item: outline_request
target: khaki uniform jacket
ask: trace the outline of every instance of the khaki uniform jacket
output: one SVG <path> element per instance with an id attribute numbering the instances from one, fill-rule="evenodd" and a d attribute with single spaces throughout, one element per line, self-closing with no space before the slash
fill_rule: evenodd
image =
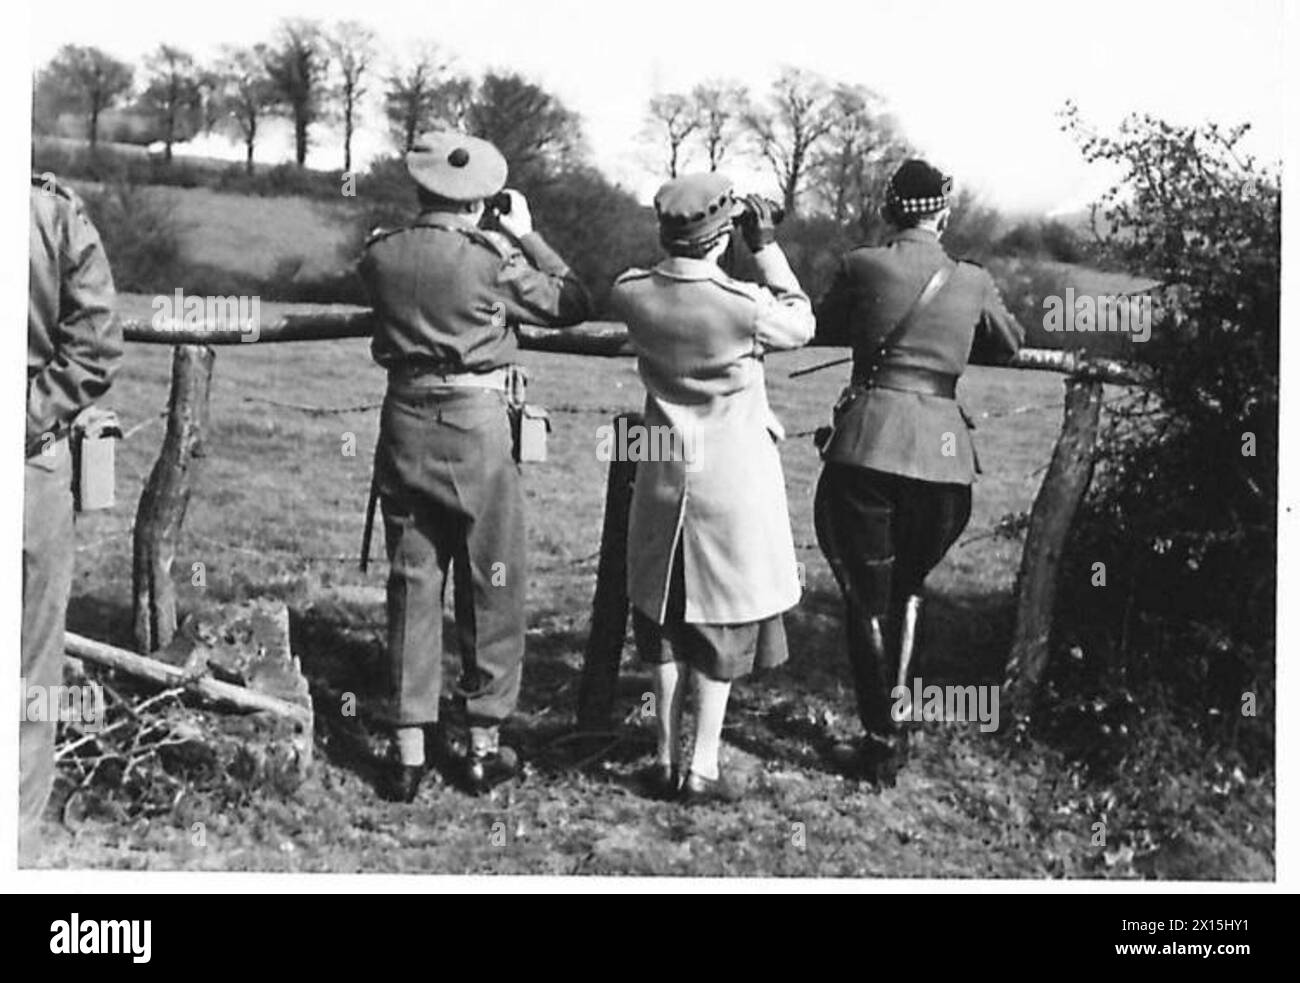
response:
<path id="1" fill-rule="evenodd" d="M 43 449 L 41 437 L 47 433 L 63 434 L 76 415 L 108 391 L 123 354 L 124 342 L 120 323 L 114 315 L 115 291 L 109 264 L 99 236 L 76 193 L 47 176 L 33 175 L 30 193 L 29 288 L 26 425 L 26 453 L 29 458 Z"/>
<path id="2" fill-rule="evenodd" d="M 850 410 L 837 421 L 834 437 L 825 452 L 827 460 L 935 482 L 971 484 L 976 472 L 973 444 L 957 401 L 940 396 L 878 387 L 858 393 Z M 874 352 L 911 306 L 940 265 L 953 263 L 933 233 L 918 228 L 896 232 L 882 247 L 857 249 L 845 255 L 835 280 L 817 311 L 817 341 L 829 345 L 849 345 L 853 350 L 855 379 L 861 377 Z M 1004 305 L 990 274 L 977 264 L 958 260 L 949 281 L 893 343 L 882 364 L 924 369 L 957 378 L 970 362 L 999 365 L 1009 360 L 1023 343 L 1024 331 Z"/>
<path id="3" fill-rule="evenodd" d="M 649 271 L 631 269 L 616 281 L 611 301 L 616 317 L 626 322 L 646 391 L 645 426 L 676 428 L 688 452 L 675 459 L 638 463 L 628 535 L 628 581 L 630 600 L 642 612 L 663 624 L 675 545 L 683 549 L 686 623 L 737 624 L 759 621 L 785 611 L 799 601 L 800 586 L 777 442 L 785 434 L 767 402 L 762 355 L 767 350 L 799 348 L 812 337 L 815 323 L 810 304 L 778 246 L 769 246 L 756 254 L 766 287 L 731 279 L 712 262 L 671 257 Z"/>
<path id="4" fill-rule="evenodd" d="M 371 354 L 384 368 L 410 368 L 449 374 L 488 371 L 511 363 L 518 349 L 515 329 L 520 323 L 557 328 L 576 324 L 590 317 L 590 299 L 582 284 L 536 232 L 524 237 L 517 248 L 502 236 L 485 233 L 463 214 L 425 211 L 409 225 L 371 235 L 358 268 L 377 316 Z"/>

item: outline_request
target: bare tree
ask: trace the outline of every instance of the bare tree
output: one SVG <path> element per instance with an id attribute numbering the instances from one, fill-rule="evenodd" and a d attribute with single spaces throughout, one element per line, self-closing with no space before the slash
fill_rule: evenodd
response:
<path id="1" fill-rule="evenodd" d="M 228 127 L 239 134 L 246 148 L 245 170 L 252 175 L 254 167 L 254 151 L 261 124 L 272 111 L 278 96 L 266 69 L 269 54 L 265 45 L 258 44 L 250 48 L 228 47 L 224 49 L 214 71 L 215 89 L 213 100 L 214 116 L 218 126 Z"/>
<path id="2" fill-rule="evenodd" d="M 432 45 L 423 45 L 407 63 L 391 72 L 386 81 L 384 96 L 386 114 L 394 140 L 404 153 L 410 151 L 420 133 L 439 118 L 439 105 L 445 101 L 449 61 Z M 467 111 L 466 107 L 461 113 L 462 120 Z M 473 87 L 466 82 L 467 90 Z"/>
<path id="3" fill-rule="evenodd" d="M 367 93 L 366 84 L 376 52 L 375 47 L 376 39 L 373 31 L 356 21 L 342 21 L 336 25 L 327 38 L 327 46 L 336 69 L 337 81 L 333 94 L 337 101 L 344 130 L 344 171 L 350 172 L 352 168 L 351 146 L 355 127 L 358 101 Z"/>
<path id="4" fill-rule="evenodd" d="M 173 46 L 162 44 L 148 57 L 148 79 L 140 102 L 141 106 L 155 121 L 165 147 L 165 161 L 172 161 L 174 143 L 191 137 L 201 128 L 203 121 L 203 105 L 200 70 L 191 54 Z"/>
<path id="5" fill-rule="evenodd" d="M 657 145 L 666 144 L 666 167 L 669 178 L 677 178 L 682 160 L 684 145 L 688 137 L 698 129 L 699 122 L 689 97 L 679 94 L 660 94 L 652 97 L 648 104 L 645 132 L 647 137 Z"/>
<path id="6" fill-rule="evenodd" d="M 81 114 L 86 120 L 88 137 L 92 150 L 97 146 L 99 119 L 104 110 L 116 105 L 132 88 L 133 70 L 129 65 L 114 58 L 99 48 L 87 46 L 64 45 L 40 74 L 37 81 L 38 103 L 50 107 L 53 112 L 69 111 Z"/>
<path id="7" fill-rule="evenodd" d="M 716 171 L 726 155 L 740 139 L 745 115 L 750 110 L 747 90 L 739 83 L 720 80 L 709 80 L 695 87 L 691 94 L 692 111 L 698 124 L 698 139 L 704 151 L 711 171 Z"/>
<path id="8" fill-rule="evenodd" d="M 275 45 L 268 50 L 266 68 L 277 96 L 277 102 L 292 120 L 295 139 L 295 160 L 299 167 L 304 167 L 308 150 L 310 127 L 321 115 L 328 64 L 328 51 L 323 32 L 317 22 L 292 18 L 283 22 L 278 30 Z"/>
<path id="9" fill-rule="evenodd" d="M 882 99 L 870 89 L 856 85 L 840 85 L 835 89 L 827 112 L 831 125 L 810 160 L 808 171 L 810 186 L 826 210 L 838 221 L 872 222 L 890 173 L 908 154 L 909 150 L 895 119 L 884 111 Z"/>
<path id="10" fill-rule="evenodd" d="M 799 68 L 784 68 L 773 84 L 766 104 L 746 113 L 746 122 L 754 136 L 759 152 L 773 169 L 780 186 L 786 212 L 793 215 L 796 211 L 810 156 L 832 125 L 833 118 L 828 111 L 831 101 L 831 90 L 827 82 L 817 74 Z"/>

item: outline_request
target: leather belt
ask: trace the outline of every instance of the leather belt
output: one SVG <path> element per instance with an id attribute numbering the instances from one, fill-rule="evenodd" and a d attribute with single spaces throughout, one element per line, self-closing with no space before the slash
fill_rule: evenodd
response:
<path id="1" fill-rule="evenodd" d="M 882 365 L 859 384 L 869 388 L 877 388 L 916 393 L 950 399 L 956 399 L 956 389 L 957 377 L 950 374 L 918 367 L 890 365 Z"/>
<path id="2" fill-rule="evenodd" d="M 484 372 L 443 373 L 432 370 L 404 368 L 391 370 L 389 374 L 390 387 L 406 390 L 417 390 L 421 392 L 434 392 L 445 389 L 485 389 L 506 392 L 510 385 L 510 367 L 500 367 Z"/>

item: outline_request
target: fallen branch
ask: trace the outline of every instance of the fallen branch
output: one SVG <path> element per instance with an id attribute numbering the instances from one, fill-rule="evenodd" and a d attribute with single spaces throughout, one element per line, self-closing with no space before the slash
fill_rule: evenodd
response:
<path id="1" fill-rule="evenodd" d="M 194 677 L 177 667 L 110 645 L 67 632 L 65 638 L 65 651 L 72 657 L 111 668 L 165 687 L 182 687 L 216 704 L 232 706 L 241 710 L 266 712 L 295 721 L 309 727 L 312 721 L 310 711 L 305 707 L 262 693 L 205 676 Z"/>

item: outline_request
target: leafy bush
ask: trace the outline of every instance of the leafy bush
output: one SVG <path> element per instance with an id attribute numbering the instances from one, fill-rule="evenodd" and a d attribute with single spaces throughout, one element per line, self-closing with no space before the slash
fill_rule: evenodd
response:
<path id="1" fill-rule="evenodd" d="M 149 189 L 121 180 L 84 190 L 82 194 L 89 216 L 99 232 L 112 268 L 115 285 L 120 292 L 149 292 L 172 289 L 168 285 L 179 283 L 186 268 L 181 253 L 183 227 L 176 217 L 173 208 L 159 195 L 151 194 Z"/>
<path id="2" fill-rule="evenodd" d="M 953 204 L 948 226 L 943 238 L 945 248 L 952 256 L 982 263 L 987 262 L 996 252 L 996 244 L 1005 223 L 1000 213 L 995 209 L 982 203 L 974 194 L 968 191 L 958 192 Z"/>
<path id="3" fill-rule="evenodd" d="M 1084 243 L 1076 231 L 1064 222 L 1054 219 L 1035 219 L 1021 221 L 999 239 L 996 245 L 997 253 L 1004 256 L 1014 256 L 1033 259 L 1045 259 L 1068 263 L 1079 263 L 1089 258 Z"/>
<path id="4" fill-rule="evenodd" d="M 1085 157 L 1120 167 L 1124 176 L 1100 203 L 1112 234 L 1105 244 L 1113 260 L 1159 281 L 1151 341 L 1132 350 L 1152 371 L 1151 387 L 1118 401 L 1103 441 L 1097 475 L 1065 564 L 1073 576 L 1062 597 L 1064 623 L 1079 652 L 1081 669 L 1058 665 L 1058 684 L 1065 693 L 1110 702 L 1118 692 L 1135 701 L 1168 703 L 1205 728 L 1207 739 L 1242 755 L 1249 768 L 1271 768 L 1273 731 L 1277 421 L 1280 276 L 1280 189 L 1277 175 L 1239 152 L 1244 128 L 1180 127 L 1147 116 L 1129 118 L 1113 138 L 1088 132 L 1070 106 L 1065 123 L 1080 138 Z M 1105 587 L 1092 586 L 1093 562 L 1105 563 Z"/>

